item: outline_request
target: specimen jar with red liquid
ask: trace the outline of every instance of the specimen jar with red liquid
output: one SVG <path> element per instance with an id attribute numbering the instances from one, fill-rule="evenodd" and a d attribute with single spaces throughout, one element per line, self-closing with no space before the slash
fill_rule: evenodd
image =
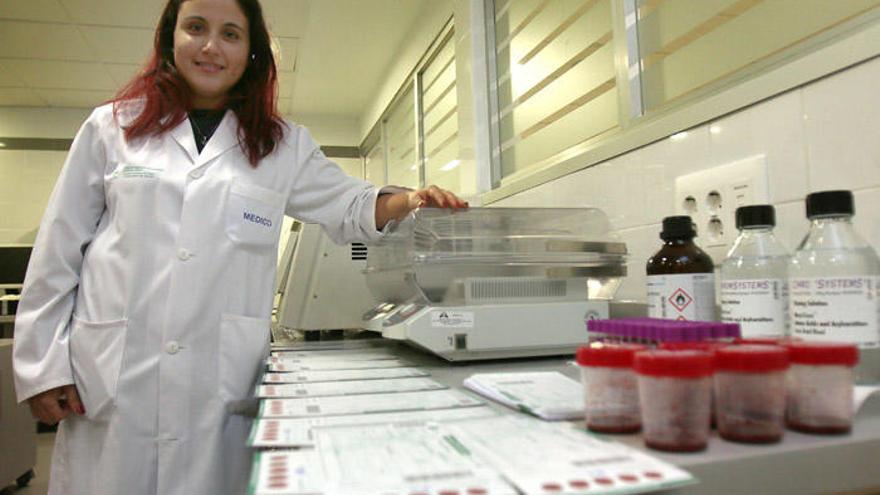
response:
<path id="1" fill-rule="evenodd" d="M 647 349 L 646 346 L 635 344 L 600 344 L 595 343 L 578 349 L 576 357 L 581 370 L 582 383 L 585 391 L 585 415 L 587 428 L 593 431 L 604 433 L 633 433 L 641 430 L 641 423 L 637 379 L 632 367 L 635 353 Z"/>
<path id="2" fill-rule="evenodd" d="M 825 434 L 844 434 L 851 430 L 854 413 L 853 397 L 854 387 L 854 368 L 859 360 L 859 351 L 856 344 L 810 341 L 787 343 L 791 363 L 787 383 L 786 421 L 789 428 L 803 432 Z"/>
<path id="3" fill-rule="evenodd" d="M 789 352 L 784 346 L 745 344 L 728 346 L 715 350 L 715 373 L 714 377 L 716 417 L 719 435 L 726 440 L 748 443 L 773 443 L 782 440 L 785 426 L 786 371 L 789 367 Z"/>
<path id="4" fill-rule="evenodd" d="M 707 447 L 710 427 L 710 404 L 712 391 L 713 357 L 709 352 L 693 350 L 652 350 L 638 352 L 635 356 L 634 365 L 638 378 L 639 397 L 642 415 L 642 427 L 645 444 L 653 449 L 676 452 L 690 452 L 703 450 Z"/>

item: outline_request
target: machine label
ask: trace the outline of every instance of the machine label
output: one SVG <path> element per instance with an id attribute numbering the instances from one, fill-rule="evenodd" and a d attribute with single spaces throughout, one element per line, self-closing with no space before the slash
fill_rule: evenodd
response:
<path id="1" fill-rule="evenodd" d="M 467 311 L 452 311 L 439 310 L 431 312 L 431 327 L 452 328 L 474 328 L 474 313 Z"/>

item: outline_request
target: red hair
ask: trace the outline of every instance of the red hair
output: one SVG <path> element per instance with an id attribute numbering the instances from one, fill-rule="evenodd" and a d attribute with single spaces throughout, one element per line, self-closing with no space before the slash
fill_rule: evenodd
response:
<path id="1" fill-rule="evenodd" d="M 284 122 L 277 111 L 277 72 L 269 36 L 258 0 L 236 0 L 249 22 L 249 37 L 251 53 L 246 70 L 229 92 L 227 107 L 235 113 L 239 122 L 238 133 L 239 145 L 253 167 L 257 166 L 260 160 L 274 151 L 284 134 Z M 175 67 L 173 56 L 174 32 L 180 6 L 185 0 L 168 0 L 155 32 L 153 53 L 144 69 L 121 89 L 112 100 L 116 119 L 122 106 L 136 102 L 141 113 L 123 128 L 125 137 L 129 141 L 139 138 L 163 134 L 183 122 L 192 106 L 192 97 L 190 89 Z"/>

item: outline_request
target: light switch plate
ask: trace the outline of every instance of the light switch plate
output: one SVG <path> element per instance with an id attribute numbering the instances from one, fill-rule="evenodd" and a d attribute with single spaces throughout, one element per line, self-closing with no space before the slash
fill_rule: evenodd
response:
<path id="1" fill-rule="evenodd" d="M 716 266 L 722 262 L 738 234 L 735 224 L 735 210 L 741 206 L 769 203 L 768 172 L 765 156 L 761 154 L 678 177 L 675 183 L 675 210 L 677 214 L 692 216 L 698 235 L 696 243 L 712 256 Z"/>

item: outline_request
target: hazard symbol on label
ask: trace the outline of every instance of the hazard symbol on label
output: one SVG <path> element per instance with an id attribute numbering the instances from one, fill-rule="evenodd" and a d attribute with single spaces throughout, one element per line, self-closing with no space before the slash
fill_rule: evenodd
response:
<path id="1" fill-rule="evenodd" d="M 693 300 L 691 296 L 687 292 L 680 288 L 679 288 L 667 299 L 670 303 L 677 311 L 682 312 Z"/>

